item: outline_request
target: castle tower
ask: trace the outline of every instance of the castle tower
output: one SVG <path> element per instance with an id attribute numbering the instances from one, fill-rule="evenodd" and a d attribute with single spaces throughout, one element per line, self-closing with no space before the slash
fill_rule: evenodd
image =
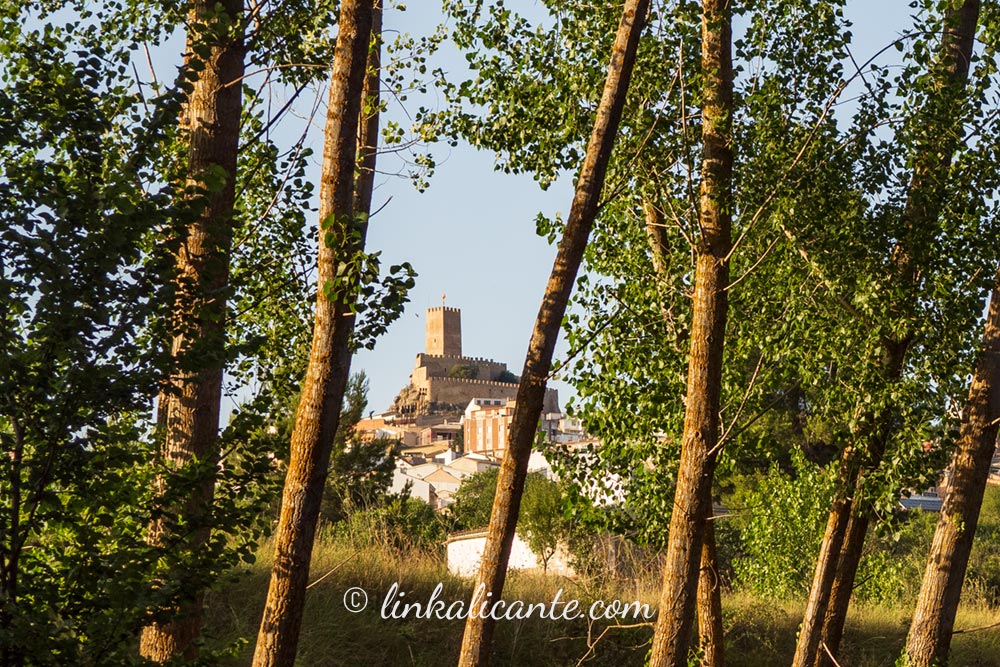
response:
<path id="1" fill-rule="evenodd" d="M 443 307 L 428 308 L 426 315 L 426 354 L 430 355 L 441 356 L 462 357 L 461 317 L 459 308 Z"/>

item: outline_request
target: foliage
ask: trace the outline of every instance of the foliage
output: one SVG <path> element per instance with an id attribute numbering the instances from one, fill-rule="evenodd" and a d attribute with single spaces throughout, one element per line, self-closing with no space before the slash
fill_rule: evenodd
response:
<path id="1" fill-rule="evenodd" d="M 481 528 L 488 525 L 496 489 L 499 469 L 491 468 L 465 478 L 453 497 L 453 503 L 448 507 L 448 512 L 455 522 L 457 529 L 462 530 Z"/>
<path id="2" fill-rule="evenodd" d="M 547 478 L 544 473 L 536 472 L 527 475 L 518 520 L 518 532 L 542 561 L 544 568 L 560 546 L 573 546 L 578 538 L 583 539 L 572 522 L 565 516 L 563 507 L 564 492 L 560 484 Z M 447 509 L 458 529 L 474 529 L 488 525 L 493 505 L 499 471 L 496 467 L 465 478 L 454 497 L 454 501 Z"/>
<path id="3" fill-rule="evenodd" d="M 561 546 L 567 546 L 573 534 L 572 526 L 563 514 L 563 493 L 558 484 L 540 474 L 529 475 L 522 501 L 519 523 L 526 542 L 542 562 L 543 569 L 547 568 L 548 562 Z"/>
<path id="4" fill-rule="evenodd" d="M 478 367 L 464 364 L 456 364 L 450 368 L 447 375 L 451 378 L 474 379 L 478 377 Z"/>
<path id="5" fill-rule="evenodd" d="M 106 43 L 98 27 L 48 24 L 37 30 L 20 30 L 27 6 L 11 5 L 1 20 L 5 58 L 0 95 L 0 304 L 0 444 L 0 662 L 48 665 L 132 663 L 130 643 L 149 606 L 164 597 L 152 589 L 154 565 L 163 554 L 145 543 L 145 530 L 152 508 L 150 493 L 154 471 L 148 409 L 160 371 L 155 350 L 143 338 L 147 324 L 161 306 L 157 264 L 143 251 L 150 232 L 171 212 L 172 190 L 157 183 L 154 167 L 177 112 L 174 96 L 159 99 L 159 115 L 143 115 L 140 96 L 130 89 L 125 74 L 128 53 L 120 44 Z"/>
<path id="6" fill-rule="evenodd" d="M 935 101 L 935 50 L 941 31 L 941 2 L 917 2 L 913 29 L 869 62 L 855 62 L 843 2 L 783 2 L 740 5 L 742 30 L 736 42 L 736 196 L 723 399 L 723 475 L 770 468 L 775 462 L 790 470 L 793 448 L 822 465 L 871 431 L 873 418 L 890 426 L 889 452 L 866 478 L 861 500 L 888 517 L 902 489 L 927 486 L 939 474 L 953 436 L 979 329 L 984 291 L 994 259 L 996 164 L 995 46 L 984 43 L 973 66 L 970 99 Z M 647 544 L 664 542 L 684 411 L 694 245 L 698 242 L 700 102 L 697 3 L 666 2 L 652 9 L 609 178 L 613 194 L 604 204 L 565 328 L 571 352 L 562 370 L 578 393 L 570 408 L 603 444 L 584 457 L 561 456 L 560 473 L 577 484 L 581 518 Z M 579 163 L 616 17 L 613 10 L 548 0 L 538 22 L 499 3 L 453 1 L 448 4 L 456 44 L 465 52 L 473 74 L 466 80 L 440 82 L 454 102 L 450 110 L 421 117 L 450 136 L 496 152 L 499 170 L 530 173 L 544 186 Z M 920 271 L 915 293 L 908 293 L 892 269 L 894 247 L 901 240 L 915 154 L 947 133 L 926 131 L 944 123 L 964 137 L 945 180 L 928 188 L 940 209 L 924 235 L 913 241 Z M 911 341 L 902 378 L 888 377 L 880 366 L 886 340 Z M 583 491 L 610 480 L 619 487 L 619 502 L 596 508 Z M 651 249 L 648 211 L 656 211 L 664 242 Z M 538 232 L 552 240 L 562 223 L 539 216 Z M 996 30 L 994 12 L 984 9 L 984 36 Z"/>
<path id="7" fill-rule="evenodd" d="M 730 540 L 719 540 L 719 556 L 724 562 L 732 557 L 733 587 L 764 599 L 777 600 L 799 600 L 808 590 L 826 519 L 826 513 L 833 490 L 831 472 L 808 467 L 796 477 L 776 468 L 765 475 L 737 478 L 733 495 L 726 500 L 733 513 L 720 521 L 722 525 L 729 524 L 735 533 Z M 857 576 L 855 593 L 860 601 L 883 606 L 910 605 L 916 600 L 938 514 L 919 510 L 905 510 L 897 506 L 892 513 L 877 519 L 878 531 L 867 541 Z M 998 496 L 997 487 L 990 487 L 976 538 L 974 552 L 966 579 L 966 602 L 995 606 L 998 599 L 997 563 L 996 512 L 989 504 Z"/>
<path id="8" fill-rule="evenodd" d="M 517 375 L 510 371 L 505 369 L 497 377 L 495 381 L 505 383 L 516 383 L 520 380 Z"/>
<path id="9" fill-rule="evenodd" d="M 440 552 L 450 525 L 446 519 L 439 514 L 427 503 L 404 494 L 399 496 L 386 496 L 380 501 L 368 507 L 354 511 L 341 523 L 335 527 L 335 533 L 346 536 L 356 546 L 371 546 L 403 552 L 412 549 Z"/>
<path id="10" fill-rule="evenodd" d="M 0 94 L 0 193 L 4 206 L 0 237 L 0 298 L 4 304 L 0 359 L 4 371 L 0 429 L 5 461 L 0 488 L 0 567 L 4 584 L 0 612 L 0 654 L 16 663 L 24 657 L 31 664 L 130 664 L 138 660 L 133 644 L 136 632 L 151 619 L 163 619 L 174 604 L 219 581 L 235 562 L 250 558 L 262 525 L 253 522 L 277 487 L 272 455 L 286 447 L 275 435 L 301 364 L 301 333 L 309 327 L 299 308 L 309 255 L 302 242 L 309 189 L 300 181 L 306 153 L 299 149 L 284 161 L 266 136 L 265 105 L 252 95 L 243 129 L 231 289 L 231 344 L 229 354 L 231 396 L 256 382 L 259 390 L 238 407 L 220 439 L 219 480 L 209 521 L 210 540 L 194 552 L 181 538 L 154 548 L 145 542 L 149 521 L 157 517 L 183 535 L 204 525 L 171 511 L 215 467 L 200 461 L 181 471 L 157 463 L 158 436 L 148 410 L 165 374 L 166 308 L 172 302 L 171 237 L 198 212 L 199 197 L 184 199 L 174 186 L 182 182 L 184 146 L 176 128 L 182 95 L 198 72 L 193 58 L 173 85 L 134 80 L 137 44 L 156 45 L 187 16 L 178 3 L 8 3 L 0 17 L 4 64 Z M 157 478 L 167 483 L 163 493 L 152 497 Z"/>
<path id="11" fill-rule="evenodd" d="M 987 487 L 980 515 L 963 592 L 963 602 L 981 602 L 994 607 L 1000 604 L 1000 485 Z"/>
<path id="12" fill-rule="evenodd" d="M 721 520 L 734 521 L 739 528 L 739 553 L 732 559 L 736 586 L 750 590 L 758 597 L 773 599 L 791 599 L 806 593 L 811 582 L 813 565 L 818 554 L 832 491 L 830 473 L 812 468 L 793 478 L 774 467 L 770 472 L 738 484 L 732 502 L 734 517 Z"/>
<path id="13" fill-rule="evenodd" d="M 937 518 L 937 513 L 915 510 L 905 510 L 897 507 L 891 515 L 880 517 L 877 525 L 879 529 L 866 543 L 855 585 L 855 594 L 860 601 L 883 605 L 911 604 L 916 600 Z"/>
<path id="14" fill-rule="evenodd" d="M 395 466 L 394 443 L 379 439 L 364 442 L 354 430 L 367 407 L 368 380 L 363 371 L 352 375 L 348 382 L 337 434 L 335 438 L 326 487 L 324 491 L 321 515 L 328 523 L 346 519 L 353 510 L 361 510 L 378 505 L 391 483 Z"/>

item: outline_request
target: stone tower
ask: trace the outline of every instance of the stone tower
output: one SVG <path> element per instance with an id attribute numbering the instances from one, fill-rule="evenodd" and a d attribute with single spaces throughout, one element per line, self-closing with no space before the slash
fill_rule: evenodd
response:
<path id="1" fill-rule="evenodd" d="M 428 308 L 426 315 L 426 354 L 436 356 L 462 357 L 461 317 L 459 308 L 443 307 Z"/>

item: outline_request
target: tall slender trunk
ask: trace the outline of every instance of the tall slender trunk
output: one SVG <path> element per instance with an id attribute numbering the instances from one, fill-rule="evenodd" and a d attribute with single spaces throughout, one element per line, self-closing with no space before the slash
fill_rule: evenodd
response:
<path id="1" fill-rule="evenodd" d="M 841 457 L 837 495 L 832 506 L 823 540 L 811 589 L 793 660 L 796 665 L 826 664 L 830 654 L 835 656 L 838 651 L 866 533 L 869 523 L 868 508 L 855 502 L 855 497 L 864 480 L 862 453 L 851 447 Z M 889 417 L 882 416 L 879 430 L 870 436 L 865 454 L 871 466 L 881 460 L 892 434 Z M 887 378 L 898 378 L 901 374 L 906 345 L 889 345 L 882 363 Z"/>
<path id="2" fill-rule="evenodd" d="M 733 151 L 732 146 L 733 87 L 731 6 L 728 0 L 704 0 L 702 7 L 702 75 L 704 79 L 704 101 L 702 111 L 703 162 L 700 196 L 700 236 L 698 240 L 684 426 L 681 447 L 681 459 L 671 519 L 663 585 L 650 662 L 651 667 L 675 667 L 686 664 L 690 632 L 695 613 L 695 592 L 706 521 L 711 512 L 711 488 L 718 450 L 720 394 L 727 312 L 728 258 L 731 247 Z"/>
<path id="3" fill-rule="evenodd" d="M 699 633 L 699 645 L 702 655 L 702 667 L 725 667 L 724 632 L 721 603 L 721 581 L 717 558 L 714 522 L 710 515 L 704 533 L 697 593 L 697 610 Z"/>
<path id="4" fill-rule="evenodd" d="M 235 183 L 240 130 L 245 49 L 242 39 L 242 0 L 224 0 L 221 5 L 224 16 L 215 13 L 220 2 L 199 0 L 191 11 L 187 47 L 189 62 L 196 47 L 209 41 L 209 53 L 186 101 L 182 128 L 188 140 L 187 186 L 204 192 L 220 167 L 226 178 L 221 188 L 204 196 L 196 205 L 203 206 L 196 220 L 187 227 L 175 259 L 179 277 L 172 317 L 174 332 L 171 351 L 177 365 L 161 398 L 161 415 L 166 428 L 161 455 L 167 467 L 181 468 L 195 460 L 211 465 L 216 458 L 225 344 L 226 300 L 235 193 Z M 139 648 L 144 657 L 160 663 L 176 656 L 196 657 L 195 641 L 201 632 L 201 594 L 177 609 L 173 620 L 144 627 Z M 209 473 L 178 510 L 196 523 L 212 503 L 215 477 Z M 163 542 L 168 527 L 160 520 L 151 523 L 149 539 L 153 544 Z M 208 531 L 205 527 L 191 535 L 192 548 L 207 540 Z M 230 33 L 212 34 L 228 23 Z M 163 478 L 157 482 L 162 491 L 167 483 Z"/>
<path id="5" fill-rule="evenodd" d="M 721 582 L 718 565 L 713 517 L 709 515 L 705 528 L 702 548 L 697 593 L 697 610 L 699 634 L 699 647 L 702 652 L 702 667 L 725 667 L 724 632 L 721 603 Z M 643 203 L 647 236 L 655 273 L 661 281 L 667 281 L 668 241 L 664 216 L 660 206 L 645 197 Z M 667 327 L 671 325 L 671 314 L 665 306 L 661 314 Z"/>
<path id="6" fill-rule="evenodd" d="M 851 512 L 851 502 L 846 498 L 837 496 L 832 506 L 823 538 L 811 588 L 800 630 L 793 662 L 796 667 L 813 666 L 818 659 L 823 628 L 837 571 L 840 551 L 843 547 Z"/>
<path id="7" fill-rule="evenodd" d="M 472 602 L 473 608 L 501 598 L 532 445 L 535 439 L 544 399 L 546 384 L 561 323 L 597 212 L 604 180 L 618 128 L 650 0 L 627 0 L 612 51 L 607 77 L 584 161 L 576 184 L 574 198 L 532 334 L 518 390 L 508 443 L 500 468 L 488 532 Z M 488 665 L 494 620 L 470 614 L 465 626 L 459 662 L 460 667 Z"/>
<path id="8" fill-rule="evenodd" d="M 956 108 L 967 82 L 980 6 L 980 0 L 965 0 L 959 8 L 947 8 L 936 75 L 941 84 L 927 102 L 926 114 L 937 129 L 915 148 L 913 173 L 903 214 L 904 238 L 894 249 L 891 260 L 900 295 L 891 310 L 895 319 L 904 322 L 911 318 L 918 299 L 920 262 L 931 252 L 941 210 L 947 175 L 961 135 Z M 893 435 L 891 412 L 874 417 L 872 431 L 858 438 L 863 448 L 849 447 L 841 458 L 840 493 L 832 508 L 793 662 L 793 667 L 813 667 L 819 664 L 833 664 L 826 652 L 836 656 L 842 637 L 851 594 L 871 516 L 869 504 L 853 502 L 861 490 L 865 471 L 879 465 Z M 891 383 L 902 376 L 906 354 L 912 339 L 908 333 L 884 340 L 881 363 L 884 377 Z"/>
<path id="9" fill-rule="evenodd" d="M 330 457 L 349 374 L 351 355 L 349 344 L 355 321 L 353 310 L 358 279 L 356 272 L 339 276 L 337 264 L 348 263 L 364 249 L 368 211 L 361 208 L 370 202 L 378 118 L 373 114 L 362 124 L 361 117 L 366 79 L 373 81 L 370 94 L 378 94 L 377 72 L 366 78 L 366 63 L 374 25 L 380 26 L 380 11 L 371 0 L 344 0 L 340 8 L 337 41 L 329 96 L 321 179 L 317 301 L 312 346 L 292 436 L 289 460 L 275 540 L 275 556 L 266 603 L 253 658 L 254 667 L 292 667 L 297 652 L 312 548 Z M 358 184 L 354 176 L 359 143 L 363 143 L 363 164 Z M 375 34 L 375 53 L 380 47 L 380 28 Z"/>
<path id="10" fill-rule="evenodd" d="M 850 515 L 847 525 L 845 537 L 841 549 L 828 607 L 824 617 L 821 633 L 822 650 L 820 663 L 833 665 L 827 653 L 834 656 L 838 655 L 858 569 L 860 565 L 865 538 L 871 519 L 867 512 L 859 511 Z"/>
<path id="11" fill-rule="evenodd" d="M 963 415 L 959 441 L 951 467 L 952 475 L 933 540 L 905 650 L 908 667 L 946 666 L 954 623 L 973 542 L 1000 423 L 1000 273 L 992 293 L 981 351 Z"/>

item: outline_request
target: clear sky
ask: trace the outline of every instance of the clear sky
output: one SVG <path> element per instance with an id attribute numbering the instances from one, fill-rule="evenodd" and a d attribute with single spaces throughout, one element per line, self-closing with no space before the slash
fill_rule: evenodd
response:
<path id="1" fill-rule="evenodd" d="M 447 294 L 447 305 L 462 308 L 463 350 L 467 355 L 489 357 L 504 362 L 519 375 L 528 341 L 554 255 L 554 249 L 535 234 L 535 214 L 567 213 L 572 195 L 570 179 L 565 178 L 543 193 L 530 177 L 507 175 L 493 171 L 493 156 L 462 146 L 452 149 L 442 145 L 434 150 L 439 166 L 427 192 L 419 195 L 409 183 L 399 178 L 385 178 L 375 197 L 375 207 L 391 198 L 384 210 L 372 221 L 368 248 L 382 250 L 386 264 L 410 260 L 419 274 L 407 311 L 380 341 L 373 352 L 361 351 L 354 360 L 354 370 L 364 369 L 371 381 L 369 408 L 377 412 L 388 407 L 396 393 L 407 383 L 417 353 L 424 350 L 424 310 L 441 304 L 441 294 Z M 909 24 L 911 11 L 905 0 L 855 0 L 848 3 L 848 17 L 854 22 L 852 51 L 860 63 L 894 39 Z M 441 15 L 413 2 L 407 12 L 387 11 L 384 27 L 419 34 L 431 31 Z M 537 15 L 542 10 L 538 2 L 508 2 L 508 7 Z M 455 72 L 465 61 L 446 50 L 439 63 Z M 403 110 L 397 105 L 389 109 L 390 116 L 408 126 Z M 571 391 L 565 384 L 556 383 L 563 404 Z"/>

